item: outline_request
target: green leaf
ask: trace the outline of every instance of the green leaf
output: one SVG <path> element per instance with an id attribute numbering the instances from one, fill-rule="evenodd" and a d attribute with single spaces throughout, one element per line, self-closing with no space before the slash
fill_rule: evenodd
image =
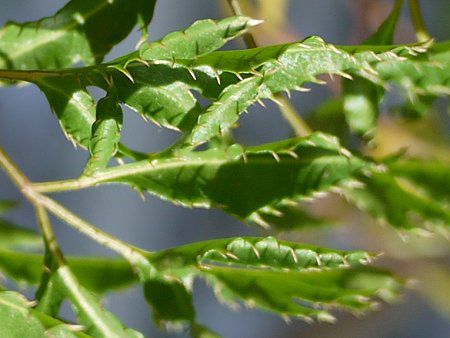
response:
<path id="1" fill-rule="evenodd" d="M 310 82 L 320 82 L 316 76 L 323 74 L 337 74 L 348 78 L 352 74 L 360 75 L 364 74 L 367 78 L 376 83 L 382 83 L 371 65 L 386 60 L 393 62 L 400 60 L 397 54 L 411 49 L 405 46 L 396 48 L 383 46 L 379 52 L 356 47 L 337 47 L 325 43 L 320 37 L 310 37 L 302 42 L 283 45 L 257 48 L 244 51 L 229 51 L 217 52 L 198 58 L 191 63 L 185 63 L 185 67 L 209 67 L 220 74 L 222 72 L 245 73 L 253 75 L 225 89 L 217 100 L 199 118 L 198 123 L 187 140 L 188 144 L 197 145 L 207 141 L 213 137 L 222 134 L 237 121 L 241 113 L 247 110 L 249 106 L 258 100 L 266 98 L 271 99 L 275 93 L 293 90 L 304 91 L 303 84 Z"/>
<path id="2" fill-rule="evenodd" d="M 249 221 L 260 225 L 264 227 L 269 227 L 279 231 L 289 231 L 300 230 L 310 228 L 317 228 L 332 225 L 334 222 L 330 220 L 323 219 L 312 216 L 303 208 L 291 200 L 287 200 L 276 204 L 267 206 L 262 208 L 250 215 L 247 219 Z"/>
<path id="3" fill-rule="evenodd" d="M 244 33 L 250 28 L 261 23 L 261 21 L 242 16 L 232 16 L 219 21 L 209 20 L 211 19 L 197 21 L 184 31 L 170 33 L 158 42 L 145 44 L 140 49 L 139 57 L 147 61 L 157 61 L 166 60 L 171 62 L 175 59 L 194 59 L 200 56 L 211 52 L 220 48 L 230 40 Z"/>
<path id="4" fill-rule="evenodd" d="M 158 275 L 148 279 L 144 284 L 144 294 L 147 301 L 152 307 L 154 319 L 158 324 L 178 327 L 186 325 L 194 321 L 195 317 L 195 311 L 193 305 L 191 292 L 186 288 L 182 281 L 172 277 L 162 276 Z"/>
<path id="5" fill-rule="evenodd" d="M 362 210 L 370 214 L 377 219 L 384 221 L 396 228 L 408 230 L 413 230 L 418 232 L 422 229 L 433 231 L 441 229 L 448 230 L 450 223 L 450 208 L 423 194 L 413 186 L 404 184 L 389 173 L 384 173 L 374 172 L 368 177 L 361 177 L 360 181 L 364 185 L 354 187 L 346 190 L 346 194 L 355 205 Z"/>
<path id="6" fill-rule="evenodd" d="M 405 91 L 407 99 L 407 108 L 401 111 L 407 115 L 413 110 L 415 116 L 421 116 L 429 110 L 430 105 L 436 97 L 448 96 L 450 93 L 450 42 L 446 41 L 432 45 L 427 52 L 416 57 L 407 59 L 402 62 L 396 63 L 382 62 L 376 65 L 375 69 L 382 78 L 399 86 Z"/>
<path id="7" fill-rule="evenodd" d="M 181 278 L 189 279 L 199 274 L 211 281 L 220 297 L 228 301 L 234 302 L 239 299 L 251 306 L 258 306 L 285 316 L 298 316 L 307 319 L 313 316 L 327 321 L 333 319 L 323 306 L 338 306 L 357 311 L 369 310 L 374 304 L 374 299 L 378 296 L 386 300 L 392 300 L 401 289 L 401 282 L 390 274 L 376 269 L 363 269 L 362 265 L 369 263 L 374 256 L 362 251 L 343 251 L 284 241 L 279 241 L 272 237 L 262 238 L 251 237 L 212 240 L 190 244 L 152 254 L 148 257 L 158 270 L 170 276 L 175 275 Z"/>
<path id="8" fill-rule="evenodd" d="M 56 283 L 62 294 L 69 299 L 73 306 L 81 324 L 85 325 L 87 333 L 95 337 L 143 337 L 141 334 L 133 330 L 125 329 L 118 319 L 114 317 L 111 313 L 104 309 L 94 295 L 79 284 L 75 277 L 67 266 L 60 266 L 53 275 L 53 282 Z"/>
<path id="9" fill-rule="evenodd" d="M 216 333 L 212 331 L 208 328 L 202 325 L 196 323 L 192 325 L 191 330 L 191 334 L 193 338 L 220 338 L 221 336 Z"/>
<path id="10" fill-rule="evenodd" d="M 137 23 L 144 27 L 148 25 L 152 17 L 156 0 L 137 0 L 133 1 L 123 0 L 110 1 L 106 0 L 72 0 L 52 17 L 48 17 L 35 22 L 29 22 L 22 24 L 11 22 L 7 23 L 0 35 L 0 68 L 17 69 L 56 69 L 67 68 L 80 61 L 86 64 L 100 63 L 113 46 L 125 38 L 131 31 Z"/>
<path id="11" fill-rule="evenodd" d="M 110 159 L 114 156 L 117 151 L 121 136 L 121 131 L 123 123 L 123 113 L 118 101 L 116 90 L 112 86 L 109 90 L 106 96 L 97 103 L 96 112 L 96 120 L 92 127 L 92 134 L 89 146 L 91 156 L 86 166 L 84 173 L 86 175 L 90 175 L 100 169 L 106 168 Z"/>
<path id="12" fill-rule="evenodd" d="M 4 200 L 0 201 L 0 215 L 1 215 L 7 211 L 8 211 L 16 207 L 17 206 L 17 202 L 9 200 Z"/>
<path id="13" fill-rule="evenodd" d="M 2 325 L 0 325 L 0 336 L 5 337 L 38 337 L 40 338 L 45 336 L 45 329 L 41 322 L 35 317 L 30 315 L 29 310 L 33 304 L 29 302 L 26 298 L 16 292 L 6 291 L 0 291 L 0 318 L 2 318 Z"/>
<path id="14" fill-rule="evenodd" d="M 146 43 L 142 46 L 138 54 L 134 53 L 112 62 L 111 65 L 122 67 L 128 71 L 133 83 L 121 76 L 114 77 L 119 97 L 123 103 L 160 125 L 177 130 L 189 130 L 194 125 L 201 110 L 200 106 L 190 91 L 192 86 L 196 87 L 195 83 L 196 75 L 192 72 L 188 72 L 184 69 L 171 69 L 174 60 L 183 59 L 193 59 L 220 48 L 230 40 L 244 33 L 260 22 L 243 16 L 236 16 L 217 21 L 211 20 L 199 20 L 182 32 L 172 32 L 159 41 Z M 199 75 L 200 82 L 205 78 Z M 142 62 L 148 66 L 142 66 Z"/>
<path id="15" fill-rule="evenodd" d="M 6 220 L 0 218 L 0 249 L 10 249 L 20 247 L 28 249 L 37 249 L 42 247 L 42 241 L 40 235 L 32 231 L 18 226 L 13 223 Z M 0 215 L 9 210 L 14 208 L 18 204 L 13 201 L 0 201 Z"/>
<path id="16" fill-rule="evenodd" d="M 243 33 L 258 22 L 245 17 L 233 17 L 219 21 L 205 20 L 196 22 L 184 32 L 173 32 L 158 42 L 148 43 L 142 46 L 140 51 L 130 54 L 104 65 L 88 69 L 72 70 L 63 78 L 43 75 L 32 80 L 46 95 L 49 102 L 58 117 L 67 136 L 75 142 L 87 148 L 90 139 L 92 126 L 95 120 L 95 110 L 92 97 L 86 90 L 87 86 L 94 85 L 108 91 L 110 86 L 100 74 L 111 76 L 113 85 L 117 90 L 118 100 L 160 125 L 177 130 L 189 130 L 194 125 L 201 110 L 200 106 L 190 91 L 190 86 L 185 83 L 194 81 L 188 71 L 175 72 L 166 65 L 143 65 L 137 61 L 147 63 L 143 57 L 147 57 L 149 61 L 160 54 L 162 48 L 168 55 L 164 54 L 172 63 L 172 58 L 196 57 L 221 47 L 229 40 Z"/>
<path id="17" fill-rule="evenodd" d="M 279 241 L 273 237 L 262 238 L 258 237 L 244 237 L 240 238 L 231 238 L 212 240 L 194 243 L 162 251 L 149 257 L 158 270 L 177 274 L 181 276 L 203 266 L 213 264 L 244 268 L 248 267 L 281 270 L 291 270 L 298 271 L 319 269 L 323 270 L 367 264 L 372 260 L 373 256 L 363 251 L 353 251 L 349 252 L 284 241 Z"/>
<path id="18" fill-rule="evenodd" d="M 65 134 L 74 145 L 79 144 L 84 147 L 88 146 L 91 135 L 91 127 L 95 120 L 95 105 L 92 97 L 76 78 L 67 77 L 63 78 L 53 77 L 39 78 L 35 83 L 45 94 L 52 109 L 58 117 L 62 128 Z"/>
<path id="19" fill-rule="evenodd" d="M 378 88 L 368 81 L 359 77 L 352 81 L 348 80 L 344 80 L 344 96 L 343 109 L 348 124 L 352 131 L 366 139 L 372 139 L 375 134 L 375 130 L 379 113 L 379 108 L 380 94 Z"/>
<path id="20" fill-rule="evenodd" d="M 127 286 L 138 280 L 136 276 L 127 262 L 122 260 L 99 258 L 68 257 L 68 265 L 82 285 L 88 289 L 98 294 L 102 294 L 110 290 L 119 289 Z M 34 285 L 39 284 L 42 272 L 44 259 L 43 255 L 12 251 L 2 249 L 0 252 L 0 270 L 7 275 L 17 281 L 25 282 Z"/>
<path id="21" fill-rule="evenodd" d="M 286 199 L 296 199 L 313 196 L 319 192 L 325 192 L 350 180 L 368 164 L 360 159 L 353 156 L 340 146 L 338 140 L 322 133 L 316 133 L 307 138 L 292 139 L 256 147 L 250 147 L 245 150 L 236 144 L 225 150 L 217 149 L 195 152 L 187 150 L 180 150 L 175 153 L 173 158 L 162 158 L 151 161 L 142 161 L 103 170 L 92 176 L 92 180 L 98 183 L 116 182 L 129 184 L 141 191 L 148 191 L 160 197 L 185 206 L 194 207 L 219 207 L 244 219 L 261 208 Z"/>
<path id="22" fill-rule="evenodd" d="M 450 164 L 442 162 L 430 160 L 410 159 L 402 159 L 388 164 L 391 173 L 398 177 L 406 179 L 412 183 L 421 190 L 427 194 L 429 198 L 436 199 L 440 203 L 450 203 Z"/>
<path id="23" fill-rule="evenodd" d="M 394 43 L 394 36 L 403 5 L 403 0 L 396 0 L 391 13 L 380 26 L 378 30 L 371 36 L 362 43 L 365 45 L 389 45 Z"/>
<path id="24" fill-rule="evenodd" d="M 203 271 L 213 284 L 217 295 L 227 302 L 232 303 L 241 300 L 251 307 L 255 306 L 278 313 L 283 316 L 295 316 L 309 321 L 311 317 L 323 321 L 334 322 L 335 318 L 327 311 L 329 306 L 336 306 L 358 312 L 369 310 L 375 306 L 377 297 L 390 301 L 397 295 L 401 288 L 401 282 L 388 273 L 379 270 L 358 268 L 348 269 L 337 268 L 339 269 L 312 271 L 278 271 L 262 269 L 239 269 L 227 267 L 208 266 Z"/>
<path id="25" fill-rule="evenodd" d="M 45 315 L 31 308 L 35 304 L 29 301 L 22 295 L 17 292 L 11 291 L 0 291 L 0 316 L 1 320 L 0 331 L 0 337 L 34 337 L 38 338 L 47 337 L 89 337 L 74 326 L 66 324 L 59 320 Z"/>
<path id="26" fill-rule="evenodd" d="M 379 113 L 379 103 L 383 95 L 378 88 L 367 80 L 357 76 L 354 81 L 344 80 L 344 98 L 343 107 L 347 122 L 351 130 L 367 139 L 372 139 L 375 133 L 376 124 Z M 363 43 L 365 45 L 389 45 L 393 43 L 394 35 L 402 7 L 403 1 L 401 0 L 396 2 L 391 13 L 376 32 Z"/>

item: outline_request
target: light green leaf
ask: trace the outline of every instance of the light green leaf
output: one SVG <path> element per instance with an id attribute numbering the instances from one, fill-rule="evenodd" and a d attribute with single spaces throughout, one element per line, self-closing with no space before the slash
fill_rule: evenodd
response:
<path id="1" fill-rule="evenodd" d="M 159 271 L 171 272 L 180 275 L 206 265 L 223 265 L 243 268 L 253 268 L 300 271 L 321 269 L 322 270 L 361 265 L 369 263 L 374 256 L 362 251 L 352 251 L 348 252 L 317 247 L 315 246 L 284 241 L 279 241 L 272 237 L 263 238 L 259 237 L 244 237 L 240 238 L 231 238 L 212 240 L 194 243 L 162 251 L 150 256 L 151 261 Z"/>
<path id="2" fill-rule="evenodd" d="M 110 159 L 116 154 L 121 137 L 121 131 L 123 123 L 123 112 L 118 102 L 117 93 L 114 87 L 111 87 L 106 96 L 97 103 L 96 112 L 96 120 L 92 127 L 92 134 L 89 146 L 91 156 L 86 166 L 84 173 L 86 175 L 90 175 L 101 169 L 106 168 Z"/>
<path id="3" fill-rule="evenodd" d="M 29 301 L 22 295 L 17 292 L 11 291 L 0 291 L 0 319 L 1 317 L 0 334 L 1 337 L 34 337 L 38 338 L 49 337 L 76 337 L 87 338 L 88 336 L 72 325 L 68 325 L 57 319 L 45 315 L 37 311 L 32 309 L 33 303 Z"/>
<path id="4" fill-rule="evenodd" d="M 33 337 L 40 338 L 44 337 L 45 328 L 39 320 L 30 314 L 29 310 L 33 304 L 28 301 L 25 297 L 15 292 L 7 291 L 0 291 L 0 316 L 1 320 L 0 331 L 0 336 L 5 337 Z"/>
<path id="5" fill-rule="evenodd" d="M 286 199 L 297 199 L 307 197 L 313 197 L 315 193 L 325 192 L 350 180 L 369 164 L 352 155 L 338 144 L 337 139 L 321 133 L 316 133 L 307 138 L 292 139 L 256 147 L 250 147 L 245 150 L 236 145 L 225 150 L 221 149 L 194 152 L 187 150 L 180 150 L 175 153 L 173 158 L 162 158 L 151 161 L 142 161 L 103 170 L 92 176 L 92 180 L 98 183 L 116 182 L 129 184 L 142 191 L 146 190 L 162 198 L 190 207 L 219 207 L 244 219 L 261 208 Z"/>
<path id="6" fill-rule="evenodd" d="M 137 0 L 133 1 L 123 0 L 110 1 L 106 0 L 72 0 L 52 17 L 45 18 L 38 21 L 21 24 L 13 22 L 7 23 L 0 34 L 0 68 L 7 69 L 56 69 L 67 68 L 80 61 L 86 64 L 100 63 L 113 46 L 125 38 L 131 31 L 137 23 L 144 27 L 148 25 L 152 17 L 156 0 Z"/>

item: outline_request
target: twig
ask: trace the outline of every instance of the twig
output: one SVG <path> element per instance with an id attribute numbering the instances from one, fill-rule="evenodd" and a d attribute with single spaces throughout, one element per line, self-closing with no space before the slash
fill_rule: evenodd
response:
<path id="1" fill-rule="evenodd" d="M 135 267 L 142 263 L 146 264 L 147 260 L 142 254 L 140 249 L 136 248 L 105 232 L 84 220 L 58 203 L 54 200 L 42 194 L 35 189 L 33 185 L 6 153 L 2 147 L 0 147 L 0 165 L 12 180 L 18 187 L 26 198 L 36 207 L 38 211 L 43 207 L 65 222 L 87 236 L 121 255 L 129 261 L 131 265 Z M 42 223 L 48 235 L 52 238 L 49 228 L 48 222 L 46 222 L 45 215 L 41 211 L 40 215 Z"/>

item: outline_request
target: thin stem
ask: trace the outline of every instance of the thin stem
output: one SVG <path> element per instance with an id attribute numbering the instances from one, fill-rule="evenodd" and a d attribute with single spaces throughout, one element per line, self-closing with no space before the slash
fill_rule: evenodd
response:
<path id="1" fill-rule="evenodd" d="M 281 94 L 277 93 L 278 94 L 274 94 L 274 100 L 277 104 L 283 116 L 289 123 L 297 136 L 304 137 L 310 135 L 312 131 L 311 129 L 301 116 L 298 113 L 295 108 L 289 100 Z M 247 48 L 254 48 L 258 47 L 258 45 L 253 34 L 248 31 L 243 37 L 245 44 Z M 230 8 L 234 14 L 240 16 L 244 15 L 244 14 L 240 5 L 239 0 L 227 0 Z"/>
<path id="2" fill-rule="evenodd" d="M 60 248 L 55 235 L 49 219 L 48 214 L 46 210 L 43 206 L 39 204 L 40 205 L 36 205 L 36 213 L 39 223 L 46 245 L 47 249 L 55 260 L 58 267 L 62 266 L 66 264 L 63 254 Z"/>
<path id="3" fill-rule="evenodd" d="M 278 102 L 278 106 L 283 116 L 289 123 L 297 136 L 304 137 L 310 135 L 312 132 L 312 130 L 303 118 L 300 117 L 300 116 L 291 103 L 286 97 L 279 93 L 274 95 L 274 99 Z"/>
<path id="4" fill-rule="evenodd" d="M 412 19 L 416 34 L 417 39 L 419 42 L 423 42 L 427 41 L 431 39 L 431 35 L 428 32 L 425 26 L 420 6 L 419 1 L 420 0 L 409 0 L 409 7 Z"/>
<path id="5" fill-rule="evenodd" d="M 39 193 L 24 174 L 15 164 L 1 146 L 0 149 L 0 165 L 11 178 L 13 182 L 17 185 L 24 195 L 36 208 L 43 207 L 65 222 L 84 234 L 121 255 L 129 261 L 134 266 L 146 262 L 146 258 L 141 254 L 141 250 L 105 232 L 84 220 L 52 199 Z M 48 223 L 43 213 L 39 215 L 43 225 Z M 48 224 L 44 229 L 48 230 Z"/>

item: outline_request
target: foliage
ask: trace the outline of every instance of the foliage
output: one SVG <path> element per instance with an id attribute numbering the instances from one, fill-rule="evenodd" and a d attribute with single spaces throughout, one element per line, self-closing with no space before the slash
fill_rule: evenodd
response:
<path id="1" fill-rule="evenodd" d="M 232 305 L 238 302 L 268 310 L 284 317 L 297 317 L 306 320 L 336 321 L 330 309 L 337 307 L 358 313 L 373 309 L 377 300 L 392 301 L 403 289 L 404 281 L 390 272 L 369 265 L 377 256 L 369 252 L 337 250 L 266 237 L 225 238 L 196 243 L 156 252 L 147 252 L 122 241 L 88 223 L 48 196 L 52 192 L 77 190 L 105 184 L 121 183 L 185 207 L 220 208 L 245 222 L 279 230 L 313 228 L 338 222 L 312 214 L 297 204 L 337 192 L 364 212 L 402 231 L 448 233 L 450 222 L 450 180 L 448 163 L 437 159 L 426 163 L 401 153 L 382 158 L 369 155 L 362 146 L 376 134 L 381 101 L 392 83 L 405 93 L 404 105 L 398 108 L 404 116 L 422 117 L 428 112 L 434 99 L 450 94 L 450 43 L 424 39 L 412 44 L 395 45 L 393 37 L 403 2 L 397 0 L 391 13 L 376 33 L 358 46 L 335 46 L 314 35 L 298 42 L 235 50 L 220 50 L 227 42 L 240 36 L 251 41 L 250 29 L 262 22 L 240 15 L 218 20 L 199 20 L 183 31 L 170 33 L 159 41 L 147 42 L 147 27 L 152 19 L 155 1 L 90 1 L 72 0 L 53 16 L 25 24 L 7 23 L 0 35 L 0 77 L 4 85 L 33 84 L 41 89 L 68 139 L 89 151 L 90 157 L 80 177 L 71 180 L 37 183 L 30 182 L 0 147 L 0 165 L 35 208 L 42 236 L 0 218 L 0 271 L 14 281 L 39 286 L 33 302 L 16 291 L 0 290 L 0 336 L 5 337 L 141 337 L 140 333 L 126 327 L 99 302 L 105 292 L 140 283 L 157 323 L 165 327 L 190 327 L 193 337 L 217 337 L 215 333 L 198 323 L 192 299 L 192 281 L 197 278 L 207 279 L 219 298 Z M 316 131 L 268 144 L 248 146 L 235 143 L 231 133 L 242 115 L 254 104 L 268 99 L 276 102 L 284 113 L 290 111 L 290 120 L 299 120 L 282 92 L 309 91 L 309 83 L 324 84 L 323 75 L 343 77 L 342 97 L 326 103 L 308 119 Z M 180 131 L 180 137 L 173 145 L 154 154 L 139 153 L 121 143 L 123 118 L 122 105 L 130 107 L 145 118 L 163 127 Z M 47 212 L 119 254 L 123 259 L 65 257 L 58 246 Z M 105 55 L 131 32 L 138 24 L 143 34 L 135 51 L 111 61 L 103 62 Z M 58 317 L 63 300 L 71 302 L 79 324 L 69 323 Z M 93 86 L 102 89 L 106 94 L 97 103 L 87 88 Z M 110 159 L 130 158 L 127 164 L 110 165 Z M 4 200 L 0 205 L 0 212 L 5 212 L 15 204 Z M 230 1 L 236 14 L 241 14 L 234 1 Z M 205 106 L 200 96 L 212 102 Z"/>

